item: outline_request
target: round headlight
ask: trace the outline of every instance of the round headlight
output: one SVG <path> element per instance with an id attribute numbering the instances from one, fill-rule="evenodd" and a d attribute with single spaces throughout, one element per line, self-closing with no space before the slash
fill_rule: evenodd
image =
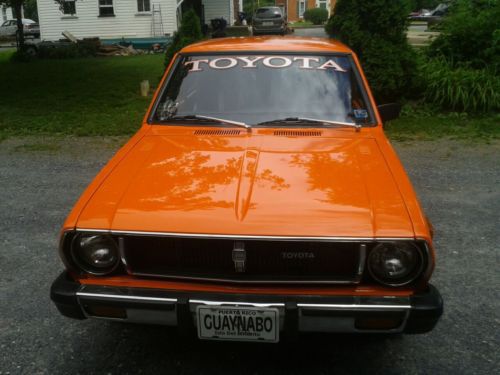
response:
<path id="1" fill-rule="evenodd" d="M 423 263 L 422 255 L 420 249 L 412 243 L 405 242 L 399 243 L 383 243 L 376 246 L 370 253 L 368 259 L 368 268 L 371 275 L 375 280 L 385 285 L 392 286 L 400 286 L 408 284 L 417 278 L 422 271 Z"/>
<path id="2" fill-rule="evenodd" d="M 111 236 L 107 235 L 82 234 L 76 236 L 73 241 L 72 248 L 72 256 L 74 261 L 82 270 L 95 275 L 103 275 L 108 274 L 115 270 L 119 263 L 119 257 L 117 245 Z"/>

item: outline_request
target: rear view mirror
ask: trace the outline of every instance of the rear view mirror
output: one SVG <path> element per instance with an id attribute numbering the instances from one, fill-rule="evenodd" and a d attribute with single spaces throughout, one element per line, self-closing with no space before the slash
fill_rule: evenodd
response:
<path id="1" fill-rule="evenodd" d="M 391 103 L 387 104 L 383 104 L 378 106 L 377 108 L 383 123 L 396 119 L 399 117 L 401 110 L 401 105 L 397 103 Z"/>

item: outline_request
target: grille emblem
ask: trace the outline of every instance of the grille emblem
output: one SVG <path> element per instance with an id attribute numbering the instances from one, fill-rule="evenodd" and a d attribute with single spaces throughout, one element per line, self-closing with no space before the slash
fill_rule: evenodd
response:
<path id="1" fill-rule="evenodd" d="M 236 272 L 240 273 L 245 272 L 246 266 L 246 253 L 243 242 L 235 241 L 232 253 L 232 259 L 234 263 L 235 269 Z"/>

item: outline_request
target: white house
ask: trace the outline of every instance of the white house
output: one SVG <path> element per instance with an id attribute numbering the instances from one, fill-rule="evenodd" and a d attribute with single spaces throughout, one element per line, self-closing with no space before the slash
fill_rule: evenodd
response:
<path id="1" fill-rule="evenodd" d="M 5 21 L 9 20 L 13 20 L 15 18 L 13 9 L 5 6 L 6 5 L 0 5 L 0 25 L 2 25 Z"/>
<path id="2" fill-rule="evenodd" d="M 140 38 L 157 37 L 165 35 L 172 35 L 177 29 L 182 12 L 189 8 L 193 8 L 206 23 L 215 18 L 224 17 L 231 25 L 236 20 L 237 10 L 241 10 L 241 0 L 75 0 L 65 0 L 62 10 L 54 0 L 37 0 L 39 20 L 42 40 L 57 40 L 62 38 L 62 31 L 68 31 L 78 38 L 99 37 L 103 39 L 126 38 Z"/>

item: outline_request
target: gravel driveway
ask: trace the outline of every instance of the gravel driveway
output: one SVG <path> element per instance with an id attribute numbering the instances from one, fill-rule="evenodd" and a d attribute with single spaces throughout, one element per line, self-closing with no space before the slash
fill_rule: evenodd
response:
<path id="1" fill-rule="evenodd" d="M 74 321 L 61 317 L 49 299 L 49 286 L 62 268 L 56 252 L 58 231 L 65 216 L 85 186 L 124 140 L 115 138 L 14 138 L 0 144 L 0 374 L 153 373 L 262 374 L 325 373 L 414 374 L 493 374 L 499 370 L 499 305 L 500 144 L 470 144 L 449 141 L 400 143 L 396 146 L 419 194 L 423 205 L 435 226 L 438 263 L 433 282 L 442 292 L 445 302 L 445 315 L 431 334 L 388 338 L 373 336 L 345 336 L 309 337 L 294 345 L 264 345 L 193 342 L 182 340 L 172 330 L 162 327 L 120 324 L 94 320 Z"/>

